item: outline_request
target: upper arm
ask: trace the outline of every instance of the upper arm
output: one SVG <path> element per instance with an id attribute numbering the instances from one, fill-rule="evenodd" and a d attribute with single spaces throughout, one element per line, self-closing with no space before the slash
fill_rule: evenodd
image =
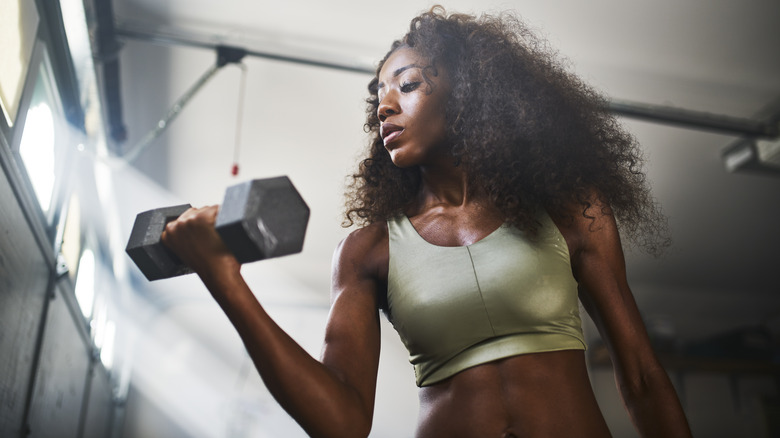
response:
<path id="1" fill-rule="evenodd" d="M 380 325 L 377 301 L 377 295 L 381 282 L 377 272 L 382 261 L 381 240 L 377 238 L 376 233 L 363 229 L 352 233 L 340 244 L 334 253 L 331 306 L 327 323 L 321 361 L 345 383 L 355 389 L 368 413 L 372 413 L 375 394 L 380 345 Z"/>
<path id="2" fill-rule="evenodd" d="M 578 282 L 580 300 L 597 327 L 602 338 L 609 350 L 615 370 L 619 377 L 627 378 L 632 381 L 638 379 L 651 368 L 656 368 L 658 364 L 638 308 L 628 284 L 624 256 L 616 222 L 609 207 L 595 201 L 586 212 L 589 217 L 584 217 L 581 211 L 573 214 L 573 218 L 561 228 L 570 248 L 573 273 Z"/>

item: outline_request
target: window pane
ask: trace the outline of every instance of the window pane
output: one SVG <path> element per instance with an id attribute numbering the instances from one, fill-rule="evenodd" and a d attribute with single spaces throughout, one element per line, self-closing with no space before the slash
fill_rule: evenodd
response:
<path id="1" fill-rule="evenodd" d="M 20 145 L 20 154 L 42 209 L 45 213 L 49 211 L 54 184 L 55 175 L 54 170 L 54 144 L 55 140 L 54 121 L 50 107 L 46 102 L 41 102 L 29 108 Z"/>
<path id="2" fill-rule="evenodd" d="M 92 317 L 95 295 L 95 256 L 91 249 L 86 248 L 83 252 L 78 265 L 78 270 L 76 278 L 75 290 L 75 294 L 81 310 L 84 317 L 88 319 Z"/>
<path id="3" fill-rule="evenodd" d="M 52 216 L 48 214 L 52 203 L 56 177 L 58 172 L 57 159 L 61 157 L 59 145 L 66 141 L 66 135 L 62 128 L 64 119 L 59 97 L 56 92 L 48 58 L 44 55 L 40 64 L 29 107 L 24 122 L 19 148 L 19 153 L 42 210 L 47 218 Z"/>

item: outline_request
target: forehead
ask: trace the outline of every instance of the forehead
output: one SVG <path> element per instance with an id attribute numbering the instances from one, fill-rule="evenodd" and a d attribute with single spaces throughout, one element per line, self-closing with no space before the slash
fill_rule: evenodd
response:
<path id="1" fill-rule="evenodd" d="M 380 82 L 385 82 L 390 79 L 401 69 L 412 67 L 422 68 L 428 64 L 426 60 L 414 50 L 408 47 L 403 47 L 398 49 L 387 58 L 380 71 L 378 78 Z"/>

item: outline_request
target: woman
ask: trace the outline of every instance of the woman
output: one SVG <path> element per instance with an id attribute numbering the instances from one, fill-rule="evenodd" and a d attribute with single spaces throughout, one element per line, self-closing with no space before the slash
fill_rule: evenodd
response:
<path id="1" fill-rule="evenodd" d="M 634 142 L 605 110 L 605 101 L 556 63 L 550 51 L 512 17 L 449 16 L 436 7 L 414 19 L 404 40 L 395 42 L 371 81 L 367 127 L 373 136 L 369 157 L 361 163 L 348 201 L 347 222 L 362 224 L 337 247 L 334 257 L 331 307 L 321 361 L 314 360 L 270 319 L 240 276 L 239 265 L 213 231 L 217 207 L 190 210 L 168 225 L 162 239 L 196 271 L 238 331 L 269 391 L 311 436 L 368 436 L 372 422 L 380 344 L 379 308 L 385 311 L 410 351 L 420 389 L 419 437 L 599 437 L 610 436 L 588 380 L 577 298 L 595 321 L 612 356 L 618 389 L 641 436 L 690 436 L 684 413 L 665 372 L 656 359 L 627 283 L 618 226 L 653 252 L 663 222 L 646 190 Z"/>

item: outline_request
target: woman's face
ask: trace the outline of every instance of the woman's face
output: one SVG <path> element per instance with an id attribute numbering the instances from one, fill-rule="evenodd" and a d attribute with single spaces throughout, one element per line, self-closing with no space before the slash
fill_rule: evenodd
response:
<path id="1" fill-rule="evenodd" d="M 450 86 L 442 69 L 436 69 L 426 60 L 421 57 L 411 48 L 400 48 L 390 55 L 385 62 L 378 76 L 378 116 L 381 123 L 380 134 L 394 164 L 399 167 L 407 167 L 417 165 L 429 165 L 443 159 L 450 160 L 446 135 L 445 108 L 450 91 Z M 424 69 L 427 74 L 427 81 L 423 74 Z"/>

